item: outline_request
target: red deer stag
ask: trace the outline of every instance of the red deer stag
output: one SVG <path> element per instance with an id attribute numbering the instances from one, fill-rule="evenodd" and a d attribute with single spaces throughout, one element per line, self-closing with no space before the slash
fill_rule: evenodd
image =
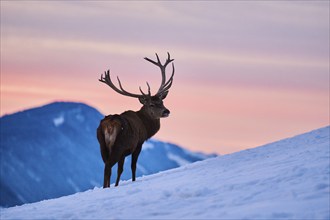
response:
<path id="1" fill-rule="evenodd" d="M 162 77 L 161 85 L 156 94 L 152 96 L 150 91 L 150 87 L 147 81 L 148 90 L 148 94 L 145 94 L 140 87 L 141 94 L 134 94 L 129 92 L 124 89 L 118 77 L 117 77 L 119 88 L 114 85 L 110 77 L 110 72 L 109 70 L 105 72 L 105 76 L 101 75 L 100 81 L 106 84 L 115 91 L 121 95 L 138 98 L 143 107 L 138 111 L 126 111 L 118 115 L 110 115 L 101 120 L 99 127 L 97 129 L 97 136 L 100 146 L 102 158 L 105 164 L 104 173 L 104 181 L 103 188 L 110 187 L 111 170 L 114 164 L 118 162 L 118 168 L 115 186 L 118 186 L 121 174 L 122 174 L 125 157 L 132 154 L 131 166 L 132 174 L 132 181 L 135 181 L 136 165 L 143 143 L 159 131 L 160 127 L 160 118 L 167 117 L 169 116 L 170 112 L 163 104 L 163 99 L 165 99 L 173 82 L 174 71 L 175 71 L 173 62 L 172 65 L 172 75 L 166 82 L 166 75 L 165 70 L 167 65 L 173 61 L 168 52 L 168 57 L 163 66 L 157 54 L 156 53 L 157 61 L 154 61 L 148 58 L 143 58 L 152 63 L 160 68 Z"/>

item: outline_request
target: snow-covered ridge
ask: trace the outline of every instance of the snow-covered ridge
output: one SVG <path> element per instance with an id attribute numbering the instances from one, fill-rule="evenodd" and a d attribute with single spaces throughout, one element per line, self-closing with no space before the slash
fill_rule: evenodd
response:
<path id="1" fill-rule="evenodd" d="M 119 187 L 107 189 L 98 188 L 69 196 L 1 210 L 1 219 L 145 219 L 267 219 L 330 219 L 330 208 L 329 177 L 330 173 L 329 160 L 329 126 L 308 133 L 259 147 L 190 164 L 174 169 L 138 178 L 136 182 L 123 181 Z"/>

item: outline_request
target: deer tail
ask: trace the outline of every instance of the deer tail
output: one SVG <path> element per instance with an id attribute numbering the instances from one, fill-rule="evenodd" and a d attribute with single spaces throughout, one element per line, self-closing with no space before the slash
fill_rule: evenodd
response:
<path id="1" fill-rule="evenodd" d="M 102 125 L 101 123 L 97 129 L 97 137 L 100 147 L 101 155 L 104 162 L 104 163 L 108 160 L 109 156 L 109 153 L 107 148 L 106 145 L 104 134 L 102 130 Z"/>
<path id="2" fill-rule="evenodd" d="M 116 118 L 121 116 L 113 115 L 111 116 L 107 116 L 102 120 L 100 125 L 101 129 L 100 136 L 101 136 L 101 140 L 100 144 L 102 157 L 103 161 L 106 162 L 110 156 L 113 150 L 114 144 L 116 140 L 118 133 L 122 130 L 122 126 L 120 120 L 116 120 Z"/>

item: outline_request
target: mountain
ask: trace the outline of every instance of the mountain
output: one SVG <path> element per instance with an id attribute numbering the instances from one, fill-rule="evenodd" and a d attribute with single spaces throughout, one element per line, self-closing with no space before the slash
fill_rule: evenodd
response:
<path id="1" fill-rule="evenodd" d="M 6 116 L 0 118 L 1 137 L 0 150 L 1 159 L 0 206 L 5 207 L 38 201 L 63 196 L 90 189 L 103 184 L 103 171 L 104 167 L 96 137 L 96 129 L 104 116 L 94 108 L 81 103 L 73 103 L 58 102 Z M 151 139 L 143 145 L 143 149 L 138 160 L 137 171 L 137 176 L 146 175 L 173 168 L 189 163 L 204 159 L 213 155 L 207 155 L 191 152 L 176 145 Z M 125 160 L 124 172 L 120 179 L 126 180 L 131 178 L 130 157 Z M 117 169 L 115 165 L 113 169 L 112 182 L 114 182 Z"/>
<path id="2" fill-rule="evenodd" d="M 330 131 L 329 126 L 308 133 L 252 149 L 201 161 L 151 175 L 138 178 L 136 182 L 124 181 L 120 187 L 112 187 L 107 189 L 97 188 L 80 193 L 56 199 L 1 210 L 1 218 L 6 219 L 159 219 L 314 219 L 330 219 L 329 166 L 329 147 Z"/>

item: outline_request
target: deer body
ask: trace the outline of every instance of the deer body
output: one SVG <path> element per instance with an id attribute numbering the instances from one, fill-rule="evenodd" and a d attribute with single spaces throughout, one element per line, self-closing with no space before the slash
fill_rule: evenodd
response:
<path id="1" fill-rule="evenodd" d="M 119 79 L 118 80 L 120 88 L 115 87 L 111 80 L 109 71 L 106 72 L 105 77 L 101 76 L 100 81 L 105 83 L 117 92 L 123 95 L 138 98 L 143 107 L 138 111 L 126 111 L 118 115 L 110 115 L 101 120 L 100 124 L 97 130 L 97 138 L 99 142 L 102 158 L 105 164 L 104 173 L 104 181 L 103 188 L 110 187 L 111 168 L 114 164 L 118 163 L 117 177 L 115 187 L 119 184 L 120 177 L 123 171 L 125 156 L 132 155 L 131 170 L 132 168 L 132 181 L 135 181 L 136 167 L 137 160 L 142 148 L 144 142 L 158 132 L 160 128 L 160 118 L 167 117 L 170 112 L 163 104 L 163 99 L 165 99 L 172 84 L 174 72 L 174 65 L 172 75 L 166 83 L 165 69 L 166 65 L 172 61 L 169 54 L 166 62 L 163 66 L 159 60 L 158 55 L 156 54 L 158 62 L 153 61 L 148 58 L 144 58 L 161 68 L 162 76 L 162 83 L 156 95 L 151 96 L 150 91 L 150 87 L 148 83 L 148 94 L 144 94 L 140 87 L 141 95 L 133 94 L 124 90 Z"/>

